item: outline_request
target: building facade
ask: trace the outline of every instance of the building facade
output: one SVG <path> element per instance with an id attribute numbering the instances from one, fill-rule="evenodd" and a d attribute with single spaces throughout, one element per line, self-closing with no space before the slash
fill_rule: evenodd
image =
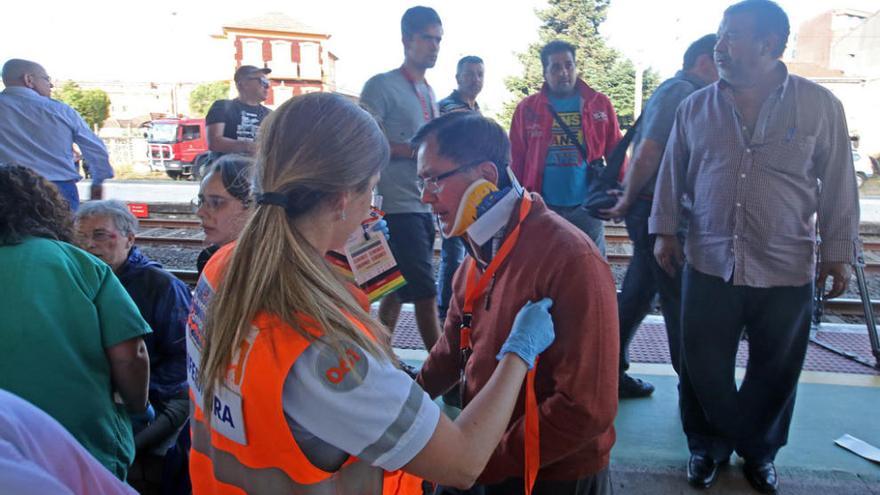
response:
<path id="1" fill-rule="evenodd" d="M 336 90 L 336 56 L 327 49 L 326 44 L 331 35 L 304 24 L 282 13 L 270 13 L 261 16 L 232 23 L 222 27 L 222 34 L 216 37 L 227 40 L 228 48 L 232 54 L 229 74 L 242 65 L 272 68 L 269 78 L 271 84 L 269 96 L 265 104 L 273 109 L 293 96 L 318 91 L 331 92 Z"/>

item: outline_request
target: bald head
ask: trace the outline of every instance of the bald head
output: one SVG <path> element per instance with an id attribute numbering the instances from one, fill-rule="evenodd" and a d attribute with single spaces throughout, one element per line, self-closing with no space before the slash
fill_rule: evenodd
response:
<path id="1" fill-rule="evenodd" d="M 49 97 L 53 86 L 47 73 L 43 67 L 37 63 L 22 59 L 10 59 L 3 65 L 2 72 L 2 76 L 3 84 L 8 87 L 14 87 L 14 86 L 30 88 L 42 96 Z"/>

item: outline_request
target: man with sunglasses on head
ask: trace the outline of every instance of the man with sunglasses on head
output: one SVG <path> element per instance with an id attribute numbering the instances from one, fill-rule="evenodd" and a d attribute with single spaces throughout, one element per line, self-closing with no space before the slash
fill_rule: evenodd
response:
<path id="1" fill-rule="evenodd" d="M 213 103 L 206 117 L 208 148 L 212 152 L 211 161 L 227 153 L 254 155 L 258 130 L 261 122 L 272 110 L 260 104 L 267 99 L 270 84 L 267 76 L 272 70 L 268 68 L 260 68 L 250 65 L 241 65 L 234 74 L 234 81 L 239 94 L 237 98 L 230 100 L 218 100 Z"/>

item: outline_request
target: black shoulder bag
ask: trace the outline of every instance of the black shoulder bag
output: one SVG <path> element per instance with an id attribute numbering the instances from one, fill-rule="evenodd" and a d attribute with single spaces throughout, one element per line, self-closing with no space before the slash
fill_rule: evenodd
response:
<path id="1" fill-rule="evenodd" d="M 617 197 L 608 193 L 609 190 L 623 190 L 618 178 L 625 158 L 626 151 L 634 136 L 641 119 L 641 115 L 618 143 L 608 158 L 607 165 L 604 156 L 590 162 L 588 151 L 586 147 L 586 135 L 583 144 L 578 140 L 576 135 L 564 122 L 552 106 L 548 105 L 553 117 L 566 134 L 570 141 L 575 143 L 582 157 L 587 164 L 587 188 L 585 200 L 581 205 L 593 216 L 601 219 L 600 210 L 611 208 L 617 203 Z"/>

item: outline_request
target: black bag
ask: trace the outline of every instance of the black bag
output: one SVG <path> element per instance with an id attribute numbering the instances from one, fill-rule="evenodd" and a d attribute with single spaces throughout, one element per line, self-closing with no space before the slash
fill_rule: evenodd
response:
<path id="1" fill-rule="evenodd" d="M 608 159 L 607 165 L 604 157 L 589 162 L 589 154 L 586 146 L 579 141 L 574 133 L 564 122 L 552 106 L 548 105 L 553 117 L 566 134 L 571 142 L 575 143 L 582 157 L 587 164 L 587 189 L 585 199 L 581 206 L 588 211 L 591 216 L 601 218 L 600 211 L 614 206 L 617 202 L 617 197 L 608 193 L 609 190 L 623 190 L 618 180 L 619 174 L 626 155 L 626 151 L 634 136 L 641 119 L 641 115 L 618 143 Z"/>

